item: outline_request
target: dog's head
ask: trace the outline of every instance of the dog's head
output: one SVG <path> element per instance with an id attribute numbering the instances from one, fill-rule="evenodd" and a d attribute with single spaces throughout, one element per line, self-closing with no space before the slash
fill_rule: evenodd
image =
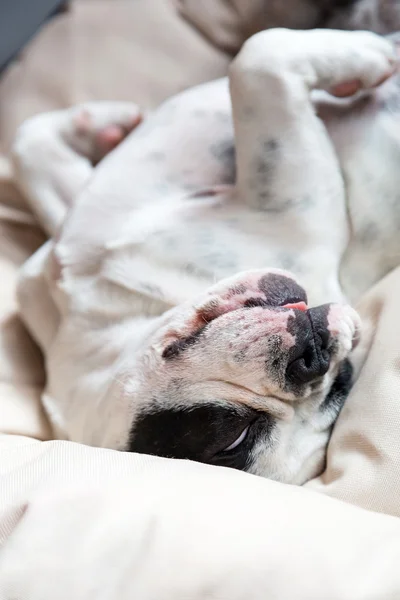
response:
<path id="1" fill-rule="evenodd" d="M 326 447 L 333 424 L 350 389 L 352 372 L 348 357 L 359 329 L 358 315 L 349 307 L 332 303 L 308 309 L 306 292 L 286 272 L 248 273 L 225 281 L 214 288 L 196 305 L 188 304 L 170 311 L 140 360 L 140 376 L 130 380 L 127 370 L 117 378 L 123 380 L 125 397 L 131 396 L 135 408 L 128 447 L 130 451 L 191 460 L 236 468 L 281 481 L 300 484 L 319 473 L 323 469 Z"/>

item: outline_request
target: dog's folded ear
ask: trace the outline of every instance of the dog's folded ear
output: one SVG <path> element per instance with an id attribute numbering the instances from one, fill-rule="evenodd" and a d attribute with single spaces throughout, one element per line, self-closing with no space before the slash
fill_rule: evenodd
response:
<path id="1" fill-rule="evenodd" d="M 259 31 L 275 27 L 283 27 L 291 29 L 310 29 L 315 28 L 371 30 L 382 34 L 389 33 L 400 29 L 400 6 L 397 0 L 384 1 L 380 0 L 287 0 L 273 3 L 269 0 L 202 0 L 175 0 L 181 15 L 199 30 L 215 45 L 235 56 L 247 38 Z"/>
<path id="2" fill-rule="evenodd" d="M 388 34 L 400 29 L 400 6 L 398 0 L 327 0 L 328 5 L 324 21 L 324 27 L 332 29 L 361 30 L 370 30 L 382 34 Z"/>
<path id="3" fill-rule="evenodd" d="M 283 27 L 291 29 L 310 29 L 318 27 L 325 27 L 332 15 L 348 15 L 348 11 L 352 11 L 357 0 L 287 0 L 279 2 L 272 2 L 268 0 L 204 0 L 200 2 L 196 0 L 175 0 L 178 8 L 183 17 L 198 29 L 215 45 L 223 50 L 235 55 L 248 38 L 259 31 L 275 27 Z"/>

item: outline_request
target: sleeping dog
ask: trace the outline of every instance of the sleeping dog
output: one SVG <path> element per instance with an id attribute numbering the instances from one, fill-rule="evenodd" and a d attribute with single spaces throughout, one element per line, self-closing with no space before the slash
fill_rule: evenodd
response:
<path id="1" fill-rule="evenodd" d="M 16 177 L 37 216 L 51 238 L 23 267 L 18 293 L 24 320 L 45 354 L 48 383 L 42 400 L 58 437 L 92 445 L 224 465 L 285 482 L 300 484 L 321 472 L 331 430 L 355 376 L 350 359 L 360 337 L 360 319 L 350 304 L 399 262 L 400 178 L 399 108 L 400 96 L 395 42 L 367 32 L 270 30 L 251 37 L 231 65 L 229 77 L 185 91 L 143 118 L 134 104 L 96 103 L 34 117 L 20 127 L 13 149 Z"/>

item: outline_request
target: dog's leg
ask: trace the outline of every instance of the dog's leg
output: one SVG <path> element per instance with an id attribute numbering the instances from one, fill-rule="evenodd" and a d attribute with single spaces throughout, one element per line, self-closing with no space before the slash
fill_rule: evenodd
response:
<path id="1" fill-rule="evenodd" d="M 122 140 L 141 119 L 136 105 L 128 103 L 92 103 L 66 110 L 36 116 L 22 125 L 18 132 L 13 149 L 13 155 L 17 180 L 40 223 L 50 236 L 54 236 L 62 223 L 69 206 L 73 203 L 93 172 L 93 165 Z M 50 240 L 28 260 L 21 269 L 17 293 L 24 320 L 35 339 L 44 350 L 49 346 L 59 326 L 59 315 L 50 292 L 46 277 L 52 266 L 52 244 Z"/>
<path id="2" fill-rule="evenodd" d="M 315 112 L 310 96 L 312 89 L 324 89 L 338 96 L 353 95 L 358 89 L 374 87 L 393 73 L 396 58 L 393 46 L 386 40 L 372 33 L 316 30 L 312 31 L 296 31 L 276 29 L 257 34 L 246 43 L 231 67 L 230 80 L 236 138 L 238 188 L 249 205 L 261 210 L 271 210 L 286 203 L 288 199 L 305 199 L 311 195 L 321 205 L 330 206 L 332 197 L 336 200 L 343 198 L 343 185 L 336 157 L 325 128 Z"/>
<path id="3" fill-rule="evenodd" d="M 41 225 L 50 236 L 54 235 L 63 221 L 67 211 L 92 174 L 93 166 L 120 142 L 142 120 L 137 105 L 121 102 L 94 102 L 64 110 L 38 115 L 28 120 L 19 128 L 12 151 L 17 183 L 25 195 Z"/>
<path id="4" fill-rule="evenodd" d="M 237 157 L 237 188 L 241 199 L 254 209 L 267 214 L 270 221 L 277 220 L 282 237 L 290 252 L 311 253 L 309 269 L 319 263 L 316 273 L 337 273 L 338 264 L 348 238 L 344 184 L 336 155 L 324 125 L 315 112 L 310 96 L 313 89 L 324 89 L 338 96 L 352 95 L 359 89 L 371 88 L 392 74 L 396 61 L 392 44 L 372 33 L 330 31 L 326 30 L 298 31 L 277 29 L 258 33 L 247 42 L 231 66 L 230 75 Z"/>

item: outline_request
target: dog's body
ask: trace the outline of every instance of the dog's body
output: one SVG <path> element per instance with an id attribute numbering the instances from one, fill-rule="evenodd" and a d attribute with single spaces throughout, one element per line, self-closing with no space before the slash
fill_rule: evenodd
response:
<path id="1" fill-rule="evenodd" d="M 25 320 L 46 355 L 48 381 L 44 403 L 59 436 L 84 443 L 227 465 L 283 481 L 301 483 L 321 470 L 331 428 L 351 385 L 351 368 L 347 359 L 359 329 L 358 315 L 343 301 L 353 301 L 399 262 L 400 174 L 396 164 L 400 149 L 398 123 L 400 90 L 396 77 L 357 99 L 337 100 L 318 89 L 349 97 L 358 87 L 368 91 L 392 74 L 397 61 L 392 44 L 370 33 L 273 30 L 258 34 L 246 43 L 230 71 L 231 100 L 227 80 L 218 81 L 181 93 L 148 118 L 100 166 L 94 182 L 89 181 L 100 134 L 108 125 L 131 128 L 139 121 L 136 107 L 114 104 L 88 106 L 83 112 L 69 111 L 37 117 L 21 127 L 14 148 L 17 177 L 49 234 L 53 236 L 79 192 L 83 189 L 58 238 L 39 250 L 25 266 L 18 292 Z"/>

